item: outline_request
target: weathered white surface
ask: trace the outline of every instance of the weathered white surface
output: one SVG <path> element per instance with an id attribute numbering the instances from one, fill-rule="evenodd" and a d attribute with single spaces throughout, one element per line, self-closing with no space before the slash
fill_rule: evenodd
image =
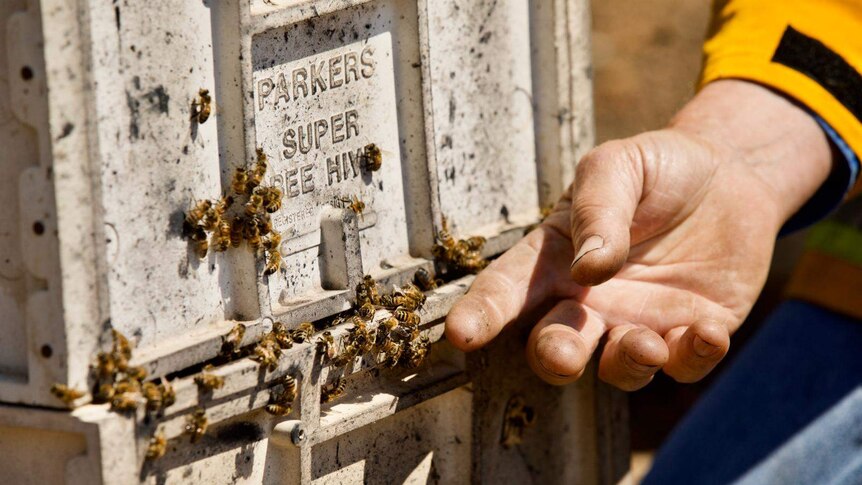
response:
<path id="1" fill-rule="evenodd" d="M 198 366 L 219 354 L 222 336 L 239 321 L 248 326 L 242 345 L 254 344 L 279 318 L 289 324 L 320 320 L 350 308 L 356 283 L 369 272 L 386 288 L 408 282 L 417 268 L 433 268 L 429 249 L 445 215 L 458 235 L 487 235 L 486 255 L 493 256 L 511 246 L 572 178 L 574 158 L 591 142 L 586 2 L 499 0 L 221 0 L 217 1 L 11 0 L 0 3 L 0 140 L 5 148 L 0 166 L 0 223 L 0 401 L 44 407 L 0 406 L 0 468 L 17 483 L 147 483 L 452 482 L 530 479 L 546 482 L 610 483 L 618 476 L 622 404 L 589 378 L 566 390 L 546 386 L 530 374 L 520 357 L 524 335 L 512 331 L 491 348 L 467 357 L 442 341 L 442 319 L 473 278 L 453 281 L 431 293 L 422 312 L 423 332 L 434 342 L 428 362 L 417 371 L 377 369 L 373 357 L 358 358 L 346 376 L 347 395 L 332 404 L 320 405 L 321 388 L 341 373 L 320 363 L 312 343 L 286 350 L 276 370 L 267 374 L 248 358 L 220 364 L 213 372 L 225 378 L 224 388 L 202 394 L 192 380 Z M 252 162 L 259 146 L 270 158 L 268 181 L 284 190 L 283 210 L 273 217 L 287 265 L 269 279 L 247 247 L 197 260 L 181 233 L 183 214 L 194 201 L 226 194 L 234 168 Z M 178 399 L 159 417 L 121 416 L 103 406 L 85 405 L 72 412 L 46 410 L 62 404 L 47 392 L 54 381 L 85 389 L 93 353 L 109 344 L 112 327 L 135 341 L 134 359 L 156 376 L 171 375 Z M 538 423 L 524 432 L 522 445 L 506 450 L 500 444 L 504 409 L 512 396 L 524 396 Z M 277 419 L 263 412 L 273 387 L 287 372 L 299 378 L 300 396 L 289 416 Z M 202 87 L 210 90 L 216 103 L 210 120 L 200 126 L 190 120 L 190 104 Z M 200 405 L 211 425 L 199 444 L 190 444 L 183 432 L 187 416 Z M 383 148 L 383 169 L 363 173 L 356 152 L 370 142 Z M 147 442 L 157 428 L 168 436 L 168 455 L 152 463 L 143 460 Z M 355 195 L 367 204 L 361 217 L 344 207 Z M 347 331 L 343 326 L 331 329 L 337 339 Z"/>

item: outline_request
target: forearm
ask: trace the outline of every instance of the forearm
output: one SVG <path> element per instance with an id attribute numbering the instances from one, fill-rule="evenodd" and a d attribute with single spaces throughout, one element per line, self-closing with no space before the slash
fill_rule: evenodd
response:
<path id="1" fill-rule="evenodd" d="M 816 191 L 828 176 L 832 166 L 832 154 L 828 139 L 812 115 L 776 92 L 751 82 L 734 80 L 720 80 L 705 86 L 671 121 L 672 128 L 694 134 L 721 150 L 729 150 L 736 153 L 740 160 L 752 166 L 754 172 L 770 190 L 782 223 L 795 213 Z"/>

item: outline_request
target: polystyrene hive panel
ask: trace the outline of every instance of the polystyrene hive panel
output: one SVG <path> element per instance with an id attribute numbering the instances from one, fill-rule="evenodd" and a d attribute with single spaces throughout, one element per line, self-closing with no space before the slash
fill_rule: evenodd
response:
<path id="1" fill-rule="evenodd" d="M 450 279 L 428 294 L 418 331 L 432 343 L 426 361 L 416 369 L 386 368 L 377 354 L 357 355 L 342 367 L 322 358 L 315 339 L 286 349 L 272 369 L 223 350 L 223 337 L 239 322 L 247 329 L 237 344 L 251 347 L 280 320 L 291 329 L 304 321 L 323 323 L 354 306 L 356 284 L 368 273 L 387 291 L 412 279 L 417 268 L 434 269 L 431 247 L 445 217 L 456 236 L 486 235 L 485 256 L 496 256 L 514 243 L 572 178 L 574 153 L 591 143 L 585 2 L 376 0 L 256 0 L 121 2 L 112 1 L 16 0 L 0 4 L 0 140 L 5 146 L 0 202 L 7 208 L 0 257 L 0 402 L 0 427 L 23 443 L 6 454 L 10 477 L 65 483 L 172 483 L 193 480 L 217 483 L 376 482 L 445 482 L 531 476 L 545 481 L 611 482 L 622 468 L 607 455 L 619 448 L 620 404 L 588 376 L 576 386 L 556 390 L 537 381 L 518 357 L 524 336 L 513 330 L 488 349 L 466 357 L 443 341 L 443 320 L 454 301 L 467 290 L 473 276 Z M 282 208 L 271 216 L 286 263 L 272 275 L 264 275 L 265 260 L 244 245 L 200 258 L 183 231 L 183 217 L 196 202 L 228 195 L 235 169 L 253 164 L 260 148 L 270 163 L 264 182 L 283 191 Z M 148 415 L 141 405 L 124 415 L 80 397 L 70 412 L 48 391 L 54 382 L 92 391 L 94 354 L 111 346 L 111 330 L 122 331 L 134 344 L 132 363 L 143 365 L 151 382 L 171 381 L 177 400 Z M 299 396 L 283 417 L 265 413 L 288 373 L 297 379 Z M 192 116 L 201 89 L 212 94 L 212 111 L 206 123 Z M 195 411 L 206 417 L 209 428 L 192 444 L 185 429 Z M 363 166 L 363 150 L 371 143 L 382 149 L 383 165 L 376 171 Z M 223 386 L 205 391 L 195 379 L 207 362 L 216 366 L 205 371 L 224 380 Z M 144 459 L 155 433 L 164 433 L 167 446 L 163 458 Z M 344 393 L 332 402 L 320 403 L 337 382 L 345 382 Z M 337 343 L 350 332 L 348 322 L 328 328 Z M 372 330 L 389 316 L 380 310 L 367 324 Z M 361 199 L 366 208 L 358 214 L 348 206 Z M 44 450 L 55 459 L 49 464 L 34 450 Z M 531 412 L 543 420 L 525 423 Z"/>

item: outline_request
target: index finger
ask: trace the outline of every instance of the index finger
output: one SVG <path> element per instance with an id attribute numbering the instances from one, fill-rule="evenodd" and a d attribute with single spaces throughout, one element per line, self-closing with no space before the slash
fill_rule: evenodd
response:
<path id="1" fill-rule="evenodd" d="M 447 340 L 463 351 L 471 351 L 483 347 L 500 333 L 502 329 L 520 315 L 541 303 L 550 293 L 556 273 L 562 272 L 568 279 L 568 265 L 567 260 L 571 260 L 573 251 L 570 243 L 557 232 L 542 224 L 496 260 L 477 276 L 468 292 L 454 304 L 446 319 L 445 328 Z"/>

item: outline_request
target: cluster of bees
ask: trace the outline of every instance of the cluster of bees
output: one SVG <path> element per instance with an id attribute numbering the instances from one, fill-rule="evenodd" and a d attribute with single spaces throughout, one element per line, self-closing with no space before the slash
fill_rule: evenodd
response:
<path id="1" fill-rule="evenodd" d="M 420 286 L 410 283 L 387 294 L 382 294 L 372 276 L 366 275 L 356 288 L 356 305 L 353 316 L 335 318 L 328 326 L 351 323 L 345 335 L 337 342 L 329 330 L 322 331 L 314 342 L 317 353 L 324 363 L 332 365 L 337 368 L 345 368 L 352 364 L 357 357 L 373 353 L 380 364 L 390 367 L 401 366 L 414 369 L 423 362 L 430 345 L 430 339 L 420 335 L 419 326 L 421 320 L 417 312 L 427 300 Z M 316 330 L 312 322 L 303 322 L 291 331 L 281 321 L 275 321 L 271 330 L 250 350 L 243 351 L 239 348 L 245 331 L 244 324 L 237 324 L 223 339 L 222 356 L 246 355 L 267 372 L 275 371 L 283 351 L 291 348 L 295 344 L 311 343 Z M 272 414 L 281 416 L 290 412 L 291 405 L 296 396 L 295 382 L 292 377 L 283 383 L 284 391 L 274 393 L 266 410 Z M 341 378 L 324 388 L 321 401 L 328 402 L 342 396 L 347 382 Z M 206 372 L 206 367 L 203 373 L 194 379 L 203 390 L 218 388 L 223 382 Z M 428 271 L 423 269 L 417 272 L 415 280 L 427 289 L 435 288 L 438 281 L 433 278 Z M 378 309 L 387 309 L 392 315 L 374 329 L 368 328 Z"/>
<path id="2" fill-rule="evenodd" d="M 175 394 L 171 384 L 163 379 L 158 384 L 154 382 L 143 382 L 148 375 L 144 367 L 128 365 L 132 355 L 132 347 L 128 339 L 117 330 L 112 330 L 113 343 L 111 352 L 99 352 L 93 370 L 95 384 L 92 390 L 93 404 L 110 403 L 111 409 L 118 412 L 134 412 L 142 402 L 146 404 L 147 413 L 156 413 L 175 402 Z M 85 392 L 55 383 L 50 390 L 55 396 L 68 404 L 85 395 Z"/>
<path id="3" fill-rule="evenodd" d="M 266 259 L 265 275 L 270 275 L 279 270 L 282 264 L 282 258 L 279 248 L 282 236 L 273 231 L 270 214 L 280 210 L 282 203 L 282 192 L 278 187 L 262 185 L 268 166 L 267 156 L 258 148 L 256 162 L 252 168 L 237 167 L 231 183 L 232 195 L 227 195 L 216 201 L 204 200 L 197 203 L 187 212 L 182 231 L 192 242 L 198 256 L 204 258 L 210 249 L 220 253 L 231 247 L 238 248 L 244 239 L 257 255 L 263 252 Z M 229 215 L 230 209 L 235 205 L 242 208 Z"/>
<path id="4" fill-rule="evenodd" d="M 445 216 L 442 220 L 442 229 L 438 231 L 432 251 L 436 263 L 440 264 L 449 276 L 457 276 L 465 274 L 476 274 L 487 266 L 488 262 L 481 254 L 481 250 L 487 240 L 483 237 L 477 236 L 461 239 L 455 239 L 449 231 Z"/>
<path id="5" fill-rule="evenodd" d="M 345 368 L 352 364 L 357 357 L 370 353 L 376 355 L 378 363 L 389 367 L 402 366 L 408 368 L 416 368 L 423 362 L 430 346 L 430 340 L 419 332 L 420 316 L 416 313 L 426 301 L 426 296 L 420 288 L 410 283 L 387 294 L 381 294 L 377 284 L 371 276 L 367 275 L 356 287 L 356 303 L 355 314 L 348 318 L 352 324 L 337 346 L 330 332 L 323 332 L 316 342 L 319 354 L 336 368 Z M 321 397 L 322 403 L 330 402 L 342 396 L 346 385 L 345 379 L 341 377 L 324 388 Z M 389 311 L 391 316 L 380 323 L 376 329 L 369 329 L 368 324 L 373 318 L 377 310 L 382 308 Z"/>

